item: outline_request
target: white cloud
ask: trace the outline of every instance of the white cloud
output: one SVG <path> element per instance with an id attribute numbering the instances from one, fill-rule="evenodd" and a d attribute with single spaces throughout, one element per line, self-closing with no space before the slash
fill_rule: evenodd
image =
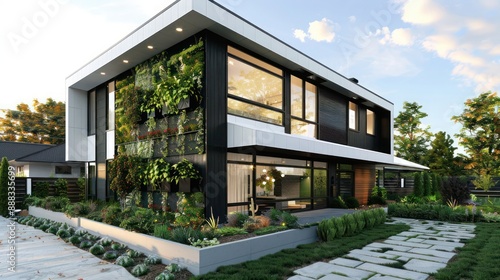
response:
<path id="1" fill-rule="evenodd" d="M 452 2 L 441 0 L 404 0 L 401 18 L 407 22 L 413 24 L 413 29 L 423 36 L 422 45 L 423 49 L 429 52 L 434 53 L 439 57 L 448 61 L 454 66 L 450 74 L 466 87 L 473 87 L 477 91 L 491 90 L 496 91 L 500 86 L 499 64 L 500 46 L 500 39 L 497 34 L 500 27 L 500 19 L 497 15 L 499 6 L 498 1 L 481 0 L 477 3 L 465 1 Z"/>
<path id="2" fill-rule="evenodd" d="M 399 28 L 394 30 L 393 30 L 391 34 L 393 44 L 404 46 L 409 46 L 413 45 L 414 39 L 414 37 L 410 29 L 406 28 Z"/>
<path id="3" fill-rule="evenodd" d="M 307 33 L 304 31 L 300 29 L 295 29 L 294 32 L 294 37 L 298 39 L 302 42 L 305 42 L 305 38 L 308 37 Z"/>
<path id="4" fill-rule="evenodd" d="M 320 21 L 317 20 L 309 23 L 309 27 L 307 33 L 301 29 L 294 29 L 294 37 L 298 39 L 302 42 L 305 42 L 305 38 L 319 42 L 325 41 L 329 43 L 333 42 L 335 35 L 335 25 L 330 19 L 324 18 Z"/>
<path id="5" fill-rule="evenodd" d="M 356 22 L 357 18 L 354 16 L 350 16 L 348 17 L 349 21 L 350 22 L 352 23 Z"/>
<path id="6" fill-rule="evenodd" d="M 375 36 L 382 35 L 382 39 L 379 39 L 379 43 L 383 45 L 388 44 L 392 44 L 400 46 L 409 46 L 413 45 L 414 41 L 414 37 L 410 29 L 406 28 L 400 28 L 396 29 L 391 32 L 388 26 L 381 29 L 377 29 L 376 33 L 370 35 Z"/>
<path id="7" fill-rule="evenodd" d="M 404 5 L 402 9 L 403 13 L 402 20 L 409 23 L 416 24 L 426 25 L 433 24 L 441 20 L 445 14 L 443 8 L 434 1 L 428 0 L 408 0 Z"/>

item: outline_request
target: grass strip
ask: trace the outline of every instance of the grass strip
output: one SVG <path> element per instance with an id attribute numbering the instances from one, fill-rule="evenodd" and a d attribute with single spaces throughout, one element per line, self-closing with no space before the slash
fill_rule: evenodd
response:
<path id="1" fill-rule="evenodd" d="M 444 268 L 438 271 L 434 276 L 436 280 L 459 279 L 500 279 L 500 267 L 497 265 L 500 258 L 500 223 L 477 223 L 475 232 L 476 237 L 466 241 L 466 245 L 462 248 L 458 249 L 458 253 L 450 263 Z"/>
<path id="2" fill-rule="evenodd" d="M 324 260 L 329 261 L 334 258 L 343 256 L 353 249 L 358 249 L 378 240 L 386 239 L 410 228 L 408 225 L 398 224 L 393 225 L 383 224 L 370 229 L 366 229 L 362 232 L 354 236 L 344 237 L 327 242 L 318 242 L 309 244 L 301 245 L 296 248 L 283 250 L 277 253 L 265 256 L 257 260 L 250 261 L 234 265 L 220 267 L 217 271 L 191 278 L 192 279 L 233 279 L 237 280 L 246 279 L 277 279 L 281 280 L 286 277 L 293 276 L 293 271 L 300 267 Z"/>

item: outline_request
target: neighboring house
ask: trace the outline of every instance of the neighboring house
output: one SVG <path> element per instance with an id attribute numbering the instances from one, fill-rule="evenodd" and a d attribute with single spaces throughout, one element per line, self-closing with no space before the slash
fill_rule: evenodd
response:
<path id="1" fill-rule="evenodd" d="M 106 171 L 117 150 L 138 154 L 146 158 L 163 157 L 172 164 L 185 157 L 193 162 L 203 175 L 201 189 L 205 195 L 205 212 L 208 217 L 211 211 L 222 219 L 231 211 L 247 211 L 251 198 L 263 209 L 268 207 L 303 210 L 326 208 L 334 196 L 354 196 L 365 204 L 378 176 L 386 169 L 407 170 L 423 170 L 428 168 L 395 157 L 393 151 L 393 104 L 385 99 L 296 50 L 213 1 L 179 0 L 170 6 L 67 78 L 66 127 L 66 160 L 86 162 L 91 196 L 106 199 L 112 196 Z M 183 88 L 171 82 L 190 83 L 191 98 L 172 105 L 154 93 L 158 88 L 171 93 Z M 201 64 L 202 77 L 199 84 L 196 69 Z M 149 114 L 137 112 L 141 106 L 149 110 Z M 182 79 L 188 71 L 192 78 Z"/>
<path id="2" fill-rule="evenodd" d="M 76 162 L 70 163 L 65 160 L 65 144 L 55 145 L 18 142 L 0 141 L 0 157 L 7 157 L 10 165 L 16 168 L 16 177 L 23 177 L 50 178 L 79 178 L 82 174 L 82 168 L 84 165 L 80 162 Z"/>

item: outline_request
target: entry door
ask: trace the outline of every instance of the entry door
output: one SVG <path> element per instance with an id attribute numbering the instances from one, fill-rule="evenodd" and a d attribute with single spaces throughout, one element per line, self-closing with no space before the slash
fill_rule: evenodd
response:
<path id="1" fill-rule="evenodd" d="M 350 171 L 339 171 L 341 172 L 337 172 L 337 176 L 338 182 L 337 187 L 338 185 L 338 191 L 337 193 L 342 197 L 347 197 L 354 196 L 354 172 Z"/>

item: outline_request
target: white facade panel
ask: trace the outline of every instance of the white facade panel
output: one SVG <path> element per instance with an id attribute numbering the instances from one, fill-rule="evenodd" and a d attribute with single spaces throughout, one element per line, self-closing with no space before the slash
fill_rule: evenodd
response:
<path id="1" fill-rule="evenodd" d="M 68 88 L 66 94 L 66 125 L 65 129 L 66 133 L 65 149 L 67 161 L 87 161 L 87 150 L 88 148 L 86 139 L 87 135 L 87 92 L 78 89 Z"/>
<path id="2" fill-rule="evenodd" d="M 106 159 L 109 160 L 114 158 L 115 150 L 115 130 L 111 130 L 106 132 Z"/>
<path id="3" fill-rule="evenodd" d="M 95 158 L 96 156 L 96 136 L 94 135 L 92 135 L 87 137 L 88 152 L 87 156 L 88 162 L 92 162 L 96 160 Z"/>

